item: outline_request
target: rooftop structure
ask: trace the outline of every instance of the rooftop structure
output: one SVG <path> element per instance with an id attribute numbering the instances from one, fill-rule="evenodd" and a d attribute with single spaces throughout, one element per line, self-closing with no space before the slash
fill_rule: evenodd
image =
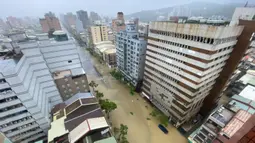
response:
<path id="1" fill-rule="evenodd" d="M 64 101 L 70 98 L 77 93 L 83 93 L 90 92 L 87 77 L 83 69 L 81 68 L 77 68 L 75 69 L 59 71 L 55 72 L 53 75 L 54 80 L 62 98 Z"/>
<path id="2" fill-rule="evenodd" d="M 213 111 L 202 125 L 188 137 L 189 141 L 192 142 L 196 143 L 211 142 L 215 139 L 222 129 L 224 129 L 232 119 L 236 115 L 240 112 L 237 112 L 237 114 L 229 108 L 227 107 L 229 106 L 221 106 L 214 111 Z"/>
<path id="3" fill-rule="evenodd" d="M 111 136 L 109 133 L 109 127 L 100 108 L 96 99 L 92 94 L 88 93 L 79 93 L 62 103 L 56 106 L 52 109 L 53 119 L 51 124 L 51 128 L 48 133 L 48 142 L 52 142 L 54 143 L 61 139 L 61 140 L 66 142 L 71 143 L 77 142 L 85 139 L 90 140 L 93 142 L 107 138 Z"/>
<path id="4" fill-rule="evenodd" d="M 111 49 L 115 49 L 115 45 L 113 45 L 111 41 L 105 41 L 101 42 L 95 43 L 95 52 L 100 55 L 102 55 L 106 50 Z"/>
<path id="5" fill-rule="evenodd" d="M 240 109 L 237 113 L 231 120 L 220 132 L 217 137 L 213 142 L 213 143 L 217 143 L 221 142 L 222 143 L 235 143 L 244 142 L 248 142 L 254 138 L 254 136 L 250 136 L 254 134 L 253 127 L 254 129 L 255 124 L 254 119 L 255 121 L 255 116 L 245 111 L 241 110 Z"/>

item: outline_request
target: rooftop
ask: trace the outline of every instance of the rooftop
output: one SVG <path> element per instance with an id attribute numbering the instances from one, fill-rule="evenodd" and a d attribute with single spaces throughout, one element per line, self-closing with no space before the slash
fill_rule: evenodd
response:
<path id="1" fill-rule="evenodd" d="M 53 77 L 56 81 L 56 79 L 60 79 L 66 77 L 67 76 L 71 76 L 72 75 L 70 70 L 66 70 L 64 71 L 56 72 L 54 73 L 54 77 Z"/>
<path id="2" fill-rule="evenodd" d="M 106 54 L 116 53 L 116 49 L 115 48 L 113 49 L 108 49 L 104 51 Z"/>
<path id="3" fill-rule="evenodd" d="M 56 30 L 58 31 L 54 31 L 53 35 L 60 35 L 67 34 L 65 32 L 61 30 Z"/>
<path id="4" fill-rule="evenodd" d="M 108 127 L 108 124 L 107 124 L 102 111 L 100 108 L 96 99 L 91 93 L 78 93 L 63 103 L 61 103 L 57 105 L 52 109 L 53 119 L 52 123 L 51 124 L 51 128 L 48 133 L 48 134 L 52 134 L 48 136 L 48 141 L 50 141 L 67 133 L 69 133 L 69 140 L 74 141 L 72 140 L 77 140 L 81 137 L 88 132 L 88 131 L 93 130 L 100 128 Z M 81 127 L 83 130 L 83 132 L 80 132 Z M 86 131 L 85 127 L 87 128 L 87 132 Z"/>
<path id="5" fill-rule="evenodd" d="M 112 41 L 100 41 L 102 42 L 95 43 L 95 47 L 96 46 L 104 44 L 113 44 Z"/>
<path id="6" fill-rule="evenodd" d="M 247 85 L 241 92 L 239 95 L 250 100 L 255 101 L 255 95 L 254 97 L 255 93 L 255 87 L 250 85 Z"/>
<path id="7" fill-rule="evenodd" d="M 252 115 L 249 113 L 243 110 L 239 110 L 237 113 L 225 127 L 221 130 L 220 134 L 222 134 L 223 136 L 223 134 L 229 138 L 231 138 L 244 124 Z"/>
<path id="8" fill-rule="evenodd" d="M 226 124 L 228 123 L 230 119 L 234 116 L 235 113 L 231 111 L 223 106 L 221 107 L 212 114 L 211 116 L 215 118 L 216 120 L 225 125 Z"/>
<path id="9" fill-rule="evenodd" d="M 68 76 L 76 76 L 85 74 L 85 70 L 84 72 L 83 68 L 74 68 L 76 69 L 67 70 L 56 72 L 55 72 L 53 77 L 56 81 L 56 79 L 60 79 Z"/>
<path id="10" fill-rule="evenodd" d="M 246 74 L 241 77 L 238 81 L 240 81 L 244 84 L 250 84 L 255 86 L 255 71 L 253 70 L 248 70 Z"/>

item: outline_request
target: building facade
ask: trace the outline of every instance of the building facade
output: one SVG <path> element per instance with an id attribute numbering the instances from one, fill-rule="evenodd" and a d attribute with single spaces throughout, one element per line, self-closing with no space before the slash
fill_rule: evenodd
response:
<path id="1" fill-rule="evenodd" d="M 65 33 L 61 31 L 55 31 L 53 34 L 53 35 L 63 37 L 56 40 L 49 40 L 49 39 L 38 41 L 40 42 L 35 42 L 31 43 L 31 46 L 39 46 L 39 47 L 44 58 L 49 68 L 51 73 L 67 70 L 71 69 L 82 68 L 81 62 L 77 47 L 74 42 L 76 41 L 72 38 L 70 38 L 68 39 Z"/>
<path id="2" fill-rule="evenodd" d="M 116 49 L 115 48 L 113 49 L 108 49 L 104 51 L 103 55 L 103 59 L 109 67 L 116 67 L 117 64 L 116 59 Z"/>
<path id="3" fill-rule="evenodd" d="M 0 131 L 14 143 L 24 143 L 33 142 L 39 140 L 46 140 L 48 129 L 50 126 L 51 118 L 50 114 L 51 108 L 58 104 L 64 102 L 62 98 L 54 81 L 54 73 L 58 71 L 67 70 L 72 71 L 72 78 L 73 84 L 80 83 L 76 86 L 84 85 L 84 83 L 88 88 L 88 84 L 84 77 L 84 82 L 79 77 L 83 77 L 85 73 L 81 67 L 81 64 L 77 48 L 71 39 L 68 40 L 67 35 L 59 30 L 53 33 L 55 39 L 49 40 L 47 35 L 43 34 L 38 35 L 38 39 L 42 41 L 24 41 L 22 35 L 21 37 L 19 32 L 17 37 L 12 34 L 13 41 L 9 39 L 9 42 L 17 42 L 21 40 L 23 42 L 9 44 L 16 47 L 10 47 L 7 45 L 14 54 L 7 54 L 0 55 L 0 111 Z"/>
<path id="4" fill-rule="evenodd" d="M 47 139 L 47 131 L 49 127 L 51 120 L 49 113 L 52 107 L 57 104 L 62 102 L 60 95 L 56 87 L 46 62 L 43 57 L 38 47 L 30 48 L 28 43 L 23 43 L 19 45 L 21 49 L 20 57 L 16 57 L 5 59 L 1 59 L 0 62 L 1 67 L 0 74 L 0 78 L 1 82 L 0 86 L 1 102 L 0 106 L 1 110 L 0 117 L 0 131 L 13 142 L 21 143 L 25 143 L 34 141 L 38 139 Z"/>
<path id="5" fill-rule="evenodd" d="M 232 17 L 230 25 L 237 25 L 239 23 L 239 19 L 248 20 L 254 20 L 255 18 L 255 7 L 240 7 L 236 8 L 234 13 Z"/>
<path id="6" fill-rule="evenodd" d="M 50 12 L 45 14 L 45 18 L 40 19 L 40 23 L 42 28 L 42 32 L 47 33 L 52 29 L 57 30 L 61 30 L 61 26 L 58 18 L 56 17 L 55 16 L 53 13 Z"/>
<path id="7" fill-rule="evenodd" d="M 85 29 L 87 29 L 88 28 L 90 24 L 87 11 L 86 11 L 81 10 L 76 12 L 77 14 L 78 19 L 82 22 L 84 30 Z"/>
<path id="8" fill-rule="evenodd" d="M 98 43 L 102 41 L 108 41 L 108 37 L 107 26 L 91 26 L 90 29 L 90 31 L 92 39 L 93 44 Z"/>
<path id="9" fill-rule="evenodd" d="M 148 98 L 151 102 L 165 114 L 169 116 L 169 120 L 177 127 L 197 114 L 203 104 L 205 98 L 213 87 L 217 78 L 222 70 L 233 49 L 233 47 L 237 42 L 237 38 L 241 33 L 243 29 L 243 26 L 217 26 L 198 24 L 191 24 L 185 23 L 185 24 L 166 22 L 151 22 L 150 25 L 145 65 L 143 88 L 143 95 Z"/>
<path id="10" fill-rule="evenodd" d="M 134 86 L 136 86 L 138 82 L 142 81 L 144 71 L 145 55 L 147 43 L 143 38 L 139 38 L 139 34 L 137 28 L 135 24 L 127 24 L 126 26 L 126 30 L 124 31 L 119 32 L 116 36 L 116 47 L 117 53 L 116 51 L 117 60 L 117 64 L 118 70 L 120 70 L 124 75 L 126 80 L 130 81 Z"/>

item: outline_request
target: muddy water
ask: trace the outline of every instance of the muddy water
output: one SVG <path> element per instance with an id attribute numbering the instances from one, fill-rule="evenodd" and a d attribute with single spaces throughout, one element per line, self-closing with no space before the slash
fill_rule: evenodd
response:
<path id="1" fill-rule="evenodd" d="M 129 129 L 128 132 L 128 139 L 130 143 L 187 143 L 187 140 L 178 132 L 176 128 L 175 128 L 170 125 L 168 127 L 169 134 L 165 135 L 157 126 L 160 122 L 148 114 L 152 111 L 152 108 L 140 95 L 136 94 L 133 96 L 130 95 L 129 90 L 127 86 L 117 81 L 110 77 L 105 77 L 104 80 L 99 80 L 95 77 L 90 79 L 96 80 L 99 85 L 97 88 L 100 92 L 103 92 L 106 98 L 110 99 L 116 103 L 118 107 L 116 110 L 111 113 L 110 118 L 112 122 L 113 126 L 117 126 L 121 123 L 127 125 Z M 111 85 L 110 88 L 105 85 Z M 130 112 L 134 112 L 132 116 Z M 104 81 L 108 84 L 103 84 Z M 151 120 L 147 120 L 148 117 Z M 148 108 L 144 107 L 147 106 Z"/>
<path id="2" fill-rule="evenodd" d="M 168 125 L 168 129 L 169 133 L 167 135 L 162 132 L 157 126 L 160 122 L 148 114 L 151 113 L 152 109 L 151 105 L 146 102 L 140 95 L 136 94 L 132 97 L 129 92 L 129 88 L 125 85 L 114 79 L 109 75 L 109 71 L 108 67 L 102 65 L 98 63 L 98 62 L 95 58 L 91 58 L 92 63 L 97 69 L 96 71 L 100 72 L 101 76 L 94 74 L 87 74 L 89 81 L 93 80 L 100 85 L 96 89 L 104 93 L 105 97 L 113 101 L 118 105 L 117 109 L 110 114 L 110 119 L 114 127 L 118 127 L 121 123 L 127 125 L 129 129 L 128 130 L 128 141 L 131 143 L 187 143 L 187 139 L 180 134 L 174 126 Z M 134 112 L 132 116 L 130 112 Z M 148 117 L 151 120 L 147 120 Z M 148 108 L 144 107 L 147 106 Z"/>

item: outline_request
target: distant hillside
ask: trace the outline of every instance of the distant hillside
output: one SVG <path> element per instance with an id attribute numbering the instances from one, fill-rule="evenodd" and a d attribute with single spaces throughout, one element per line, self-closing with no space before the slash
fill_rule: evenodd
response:
<path id="1" fill-rule="evenodd" d="M 140 19 L 140 20 L 145 22 L 158 20 L 157 19 L 158 16 L 163 16 L 168 17 L 169 15 L 188 16 L 188 15 L 197 16 L 209 17 L 213 15 L 219 15 L 224 16 L 230 19 L 236 7 L 244 6 L 244 4 L 238 3 L 224 4 L 220 4 L 204 2 L 191 2 L 193 3 L 176 6 L 165 8 L 154 10 L 149 10 L 138 12 L 128 15 L 124 16 L 127 18 L 125 19 L 131 19 L 129 18 L 136 17 Z"/>

